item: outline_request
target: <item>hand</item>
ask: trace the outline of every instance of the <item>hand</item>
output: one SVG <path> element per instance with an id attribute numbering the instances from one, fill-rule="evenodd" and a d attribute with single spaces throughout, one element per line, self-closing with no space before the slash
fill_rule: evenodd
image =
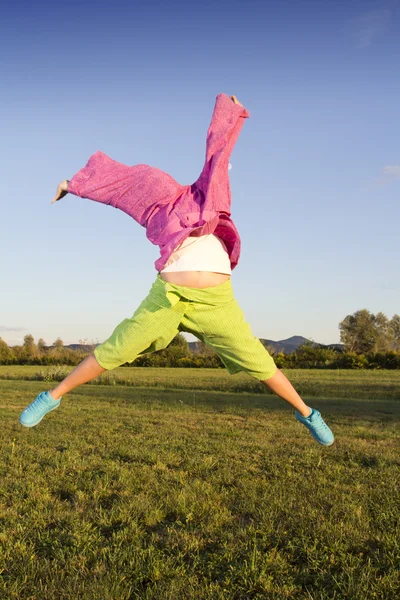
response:
<path id="1" fill-rule="evenodd" d="M 53 203 L 59 200 L 65 196 L 68 192 L 68 182 L 69 181 L 65 180 L 58 185 L 56 194 L 54 198 L 52 199 L 51 203 Z"/>

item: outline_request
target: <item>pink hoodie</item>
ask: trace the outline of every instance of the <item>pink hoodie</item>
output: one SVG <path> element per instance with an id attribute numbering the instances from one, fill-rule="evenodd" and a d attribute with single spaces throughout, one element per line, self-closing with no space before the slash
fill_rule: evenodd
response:
<path id="1" fill-rule="evenodd" d="M 147 165 L 126 166 L 113 160 L 100 151 L 91 156 L 86 166 L 79 171 L 69 182 L 68 191 L 75 195 L 113 206 L 125 212 L 146 228 L 147 238 L 154 244 L 160 246 L 161 256 L 155 263 L 156 271 L 161 271 L 174 249 L 195 230 L 197 236 L 213 233 L 222 239 L 226 245 L 230 258 L 232 270 L 237 264 L 240 254 L 240 236 L 230 216 L 231 196 L 228 169 L 230 156 L 243 124 L 249 113 L 244 107 L 236 104 L 225 94 L 218 94 L 207 137 L 205 165 L 197 181 L 191 185 L 182 186 L 165 172 Z"/>

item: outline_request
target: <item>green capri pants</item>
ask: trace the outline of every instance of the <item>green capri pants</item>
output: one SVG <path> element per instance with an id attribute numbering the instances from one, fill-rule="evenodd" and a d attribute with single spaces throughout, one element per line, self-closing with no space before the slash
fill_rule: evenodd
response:
<path id="1" fill-rule="evenodd" d="M 97 362 L 105 369 L 110 370 L 128 362 L 132 362 L 140 355 L 166 348 L 178 332 L 188 332 L 213 348 L 231 374 L 243 371 L 261 381 L 271 378 L 276 373 L 276 366 L 273 359 L 258 339 L 253 335 L 249 324 L 245 321 L 243 313 L 234 297 L 231 280 L 220 285 L 203 289 L 191 288 L 168 283 L 158 275 L 148 295 L 131 318 L 122 321 L 107 340 L 96 348 L 94 352 Z"/>

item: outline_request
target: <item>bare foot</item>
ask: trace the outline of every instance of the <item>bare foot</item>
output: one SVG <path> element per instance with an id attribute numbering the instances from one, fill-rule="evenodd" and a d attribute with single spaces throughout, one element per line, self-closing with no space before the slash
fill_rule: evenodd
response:
<path id="1" fill-rule="evenodd" d="M 58 185 L 57 191 L 55 197 L 52 199 L 51 203 L 53 203 L 59 200 L 65 196 L 68 192 L 68 182 L 69 181 L 65 180 Z"/>
<path id="2" fill-rule="evenodd" d="M 237 99 L 236 96 L 232 95 L 234 96 L 230 96 L 230 98 L 234 103 L 238 105 L 243 106 Z"/>

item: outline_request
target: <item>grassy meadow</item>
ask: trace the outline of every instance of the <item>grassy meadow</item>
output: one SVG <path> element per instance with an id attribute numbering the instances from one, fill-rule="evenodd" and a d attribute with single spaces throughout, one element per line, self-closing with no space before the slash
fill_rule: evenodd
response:
<path id="1" fill-rule="evenodd" d="M 25 429 L 18 424 L 19 412 L 41 391 L 52 387 L 48 379 L 61 377 L 63 372 L 39 367 L 0 367 L 0 402 L 3 418 L 0 451 L 0 598 L 28 600 L 211 600 L 280 599 L 337 600 L 397 599 L 400 595 L 400 371 L 294 371 L 286 373 L 310 404 L 321 411 L 337 437 L 334 445 L 327 449 L 316 444 L 306 429 L 296 422 L 289 407 L 244 376 L 230 376 L 222 370 L 122 368 L 69 394 L 58 408 L 33 429 Z"/>

